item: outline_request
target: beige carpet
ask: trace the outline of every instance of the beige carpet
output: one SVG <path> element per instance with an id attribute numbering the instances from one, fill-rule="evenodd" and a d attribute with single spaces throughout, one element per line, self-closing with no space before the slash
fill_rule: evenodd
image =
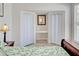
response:
<path id="1" fill-rule="evenodd" d="M 43 43 L 37 43 L 32 45 L 37 46 L 59 46 L 59 45 L 52 43 L 53 44 Z"/>
<path id="2" fill-rule="evenodd" d="M 47 39 L 42 39 L 44 40 L 36 40 L 37 43 L 48 43 Z"/>
<path id="3" fill-rule="evenodd" d="M 59 45 L 52 43 L 53 44 L 48 44 L 48 42 L 45 38 L 45 40 L 37 40 L 35 45 L 34 43 L 35 46 L 59 46 Z"/>
<path id="4" fill-rule="evenodd" d="M 35 44 L 26 45 L 25 47 L 28 46 L 34 46 L 39 47 L 48 46 L 52 47 L 53 46 L 61 46 L 53 43 L 52 44 L 44 43 L 37 43 Z"/>

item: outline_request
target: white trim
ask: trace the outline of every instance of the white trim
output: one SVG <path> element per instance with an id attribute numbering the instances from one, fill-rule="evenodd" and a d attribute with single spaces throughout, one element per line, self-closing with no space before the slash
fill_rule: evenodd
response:
<path id="1" fill-rule="evenodd" d="M 50 22 L 50 13 L 47 14 L 48 22 L 48 43 L 52 43 L 50 39 L 51 39 L 50 34 L 51 36 L 50 31 L 50 24 L 49 26 Z"/>
<path id="2" fill-rule="evenodd" d="M 74 40 L 77 39 L 77 25 L 76 22 L 77 20 L 76 17 L 77 19 L 76 14 L 76 6 L 74 6 Z"/>
<path id="3" fill-rule="evenodd" d="M 36 23 L 37 17 L 35 13 L 34 12 L 35 16 L 34 19 L 35 17 L 34 22 L 34 45 L 36 42 Z"/>

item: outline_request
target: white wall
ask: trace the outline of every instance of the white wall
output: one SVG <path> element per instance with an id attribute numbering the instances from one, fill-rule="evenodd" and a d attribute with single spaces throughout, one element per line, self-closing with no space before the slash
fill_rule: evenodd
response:
<path id="1" fill-rule="evenodd" d="M 42 3 L 38 4 L 37 3 L 35 4 L 31 3 L 33 4 L 30 3 L 28 4 L 29 3 L 25 4 L 21 3 L 23 4 L 18 3 L 20 4 L 12 4 L 12 12 L 13 26 L 13 39 L 15 39 L 16 43 L 15 45 L 18 46 L 20 45 L 19 40 L 20 42 L 20 29 L 19 31 L 20 27 L 20 12 L 23 11 L 32 11 L 37 13 L 38 14 L 44 14 L 50 11 L 59 11 L 64 10 L 65 12 L 65 37 L 66 39 L 70 39 L 71 38 L 70 35 L 70 31 L 71 27 L 70 29 L 71 25 L 70 22 L 71 18 L 70 13 L 70 4 L 49 4 L 51 3 L 47 4 L 40 4 Z"/>
<path id="2" fill-rule="evenodd" d="M 9 41 L 13 41 L 12 36 L 12 5 L 10 4 L 4 4 L 4 17 L 0 17 L 0 30 L 1 28 L 4 24 L 7 24 L 9 27 L 9 32 L 8 30 L 6 40 Z M 3 40 L 4 36 L 3 38 L 3 32 L 0 31 L 0 40 Z"/>

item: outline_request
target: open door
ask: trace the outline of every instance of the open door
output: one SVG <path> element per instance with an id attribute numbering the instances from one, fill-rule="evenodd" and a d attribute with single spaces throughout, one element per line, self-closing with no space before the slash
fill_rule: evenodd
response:
<path id="1" fill-rule="evenodd" d="M 22 43 L 20 43 L 22 47 L 30 44 L 34 43 L 35 39 L 35 24 L 36 14 L 32 12 L 28 12 L 24 11 L 25 12 L 21 12 L 21 16 L 20 25 L 20 38 L 21 36 L 20 41 Z"/>
<path id="2" fill-rule="evenodd" d="M 48 26 L 49 24 L 49 43 L 55 43 L 61 45 L 61 40 L 65 38 L 65 24 L 64 11 L 55 11 L 48 14 L 48 21 L 49 19 L 48 24 L 49 22 Z"/>

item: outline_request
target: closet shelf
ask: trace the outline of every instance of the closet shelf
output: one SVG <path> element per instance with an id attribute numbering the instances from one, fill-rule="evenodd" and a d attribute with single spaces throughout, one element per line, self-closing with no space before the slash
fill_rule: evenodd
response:
<path id="1" fill-rule="evenodd" d="M 48 31 L 36 31 L 36 33 L 48 33 Z"/>

